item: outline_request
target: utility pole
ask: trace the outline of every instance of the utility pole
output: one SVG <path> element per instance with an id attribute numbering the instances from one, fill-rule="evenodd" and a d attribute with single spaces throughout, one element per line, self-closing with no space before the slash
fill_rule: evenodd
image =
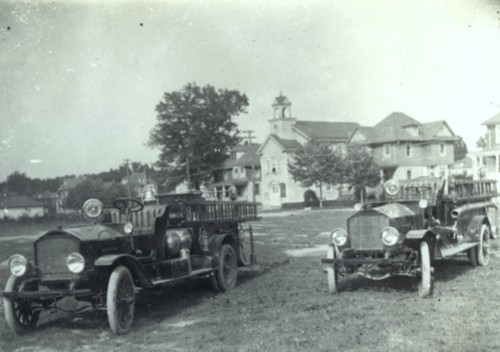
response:
<path id="1" fill-rule="evenodd" d="M 128 198 L 131 198 L 130 181 L 130 175 L 129 164 L 130 160 L 128 158 L 124 160 L 126 164 L 127 180 L 127 186 L 128 194 Z"/>
<path id="2" fill-rule="evenodd" d="M 250 130 L 244 130 L 246 131 L 242 131 L 242 133 L 246 133 L 247 135 L 248 142 L 250 146 L 251 160 L 251 172 L 252 192 L 252 202 L 254 202 L 254 204 L 256 200 L 255 197 L 255 165 L 254 154 L 252 148 L 252 139 L 255 138 L 252 135 L 254 131 Z"/>

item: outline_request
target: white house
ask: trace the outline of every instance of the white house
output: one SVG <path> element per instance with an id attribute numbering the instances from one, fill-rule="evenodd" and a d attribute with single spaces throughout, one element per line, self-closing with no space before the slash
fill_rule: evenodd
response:
<path id="1" fill-rule="evenodd" d="M 272 206 L 280 206 L 287 203 L 296 203 L 304 201 L 304 194 L 308 189 L 300 186 L 300 184 L 294 181 L 288 170 L 288 163 L 292 161 L 294 152 L 303 145 L 312 140 L 319 141 L 330 145 L 343 146 L 360 124 L 349 122 L 300 121 L 292 116 L 291 103 L 285 96 L 280 95 L 272 103 L 273 117 L 270 121 L 270 133 L 258 150 L 261 160 L 261 201 L 263 205 Z M 339 192 L 337 187 L 326 185 L 323 190 L 323 199 L 329 200 L 338 198 Z M 308 188 L 319 197 L 319 190 L 314 187 Z"/>
<path id="2" fill-rule="evenodd" d="M 44 216 L 44 207 L 42 203 L 35 200 L 29 197 L 25 196 L 7 196 L 0 198 L 0 219 L 18 219 L 22 217 L 36 218 Z"/>
<path id="3" fill-rule="evenodd" d="M 487 130 L 484 147 L 480 150 L 470 153 L 474 166 L 473 178 L 476 179 L 484 178 L 489 179 L 495 179 L 500 182 L 500 112 L 499 112 L 481 124 L 486 126 Z"/>

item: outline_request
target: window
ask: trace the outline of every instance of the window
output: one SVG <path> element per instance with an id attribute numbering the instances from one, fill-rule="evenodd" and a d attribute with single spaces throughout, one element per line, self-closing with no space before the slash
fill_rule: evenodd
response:
<path id="1" fill-rule="evenodd" d="M 285 198 L 286 196 L 286 184 L 284 183 L 280 183 L 280 194 L 281 198 Z"/>
<path id="2" fill-rule="evenodd" d="M 445 147 L 444 143 L 441 143 L 439 146 L 440 154 L 441 156 L 445 156 Z"/>
<path id="3" fill-rule="evenodd" d="M 239 169 L 238 167 L 234 167 L 233 170 L 233 178 L 235 179 L 239 178 Z"/>
<path id="4" fill-rule="evenodd" d="M 390 146 L 389 144 L 385 144 L 384 147 L 384 156 L 390 156 Z"/>
<path id="5" fill-rule="evenodd" d="M 254 194 L 256 195 L 260 195 L 260 185 L 259 183 L 255 183 L 254 186 Z"/>
<path id="6" fill-rule="evenodd" d="M 235 152 L 231 152 L 231 158 L 232 160 L 236 160 L 236 153 Z"/>
<path id="7" fill-rule="evenodd" d="M 223 173 L 224 180 L 228 180 L 229 178 L 229 172 L 228 170 L 224 170 Z"/>
<path id="8" fill-rule="evenodd" d="M 405 155 L 406 153 L 406 157 L 411 157 L 412 155 L 412 151 L 411 144 L 406 144 L 406 149 L 405 147 L 406 152 Z"/>
<path id="9" fill-rule="evenodd" d="M 407 178 L 409 181 L 412 177 L 411 176 L 411 170 L 407 170 Z"/>

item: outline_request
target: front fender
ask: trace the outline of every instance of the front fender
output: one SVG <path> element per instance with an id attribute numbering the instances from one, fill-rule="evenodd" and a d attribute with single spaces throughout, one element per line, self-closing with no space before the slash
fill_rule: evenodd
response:
<path id="1" fill-rule="evenodd" d="M 111 269 L 119 265 L 122 265 L 128 268 L 134 278 L 134 280 L 139 287 L 152 287 L 153 284 L 139 262 L 138 262 L 136 258 L 130 255 L 126 254 L 114 254 L 112 255 L 105 255 L 99 258 L 95 261 L 94 266 L 96 270 L 103 269 Z"/>
<path id="2" fill-rule="evenodd" d="M 478 240 L 479 238 L 480 231 L 482 223 L 486 223 L 489 227 L 490 225 L 487 216 L 483 215 L 475 215 L 471 220 L 467 226 L 467 234 L 470 238 L 474 240 Z"/>
<path id="3" fill-rule="evenodd" d="M 411 230 L 405 235 L 406 239 L 411 240 L 420 240 L 424 239 L 427 235 L 429 235 L 433 236 L 433 232 L 427 229 L 418 229 L 416 230 Z"/>

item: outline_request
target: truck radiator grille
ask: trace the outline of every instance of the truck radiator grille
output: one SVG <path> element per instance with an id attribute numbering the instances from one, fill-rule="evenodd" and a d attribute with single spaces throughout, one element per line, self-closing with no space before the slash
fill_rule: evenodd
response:
<path id="1" fill-rule="evenodd" d="M 66 260 L 69 254 L 73 252 L 79 252 L 80 242 L 76 239 L 65 234 L 55 234 L 43 238 L 36 243 L 35 248 L 35 252 L 36 264 L 39 268 L 43 276 L 48 276 L 60 274 L 70 274 L 70 273 L 67 267 Z"/>
<path id="2" fill-rule="evenodd" d="M 383 244 L 380 237 L 382 229 L 389 226 L 389 220 L 387 217 L 378 215 L 370 215 L 368 216 L 365 215 L 351 218 L 348 224 L 349 235 L 351 246 L 351 248 L 358 250 L 379 250 L 383 249 Z"/>

